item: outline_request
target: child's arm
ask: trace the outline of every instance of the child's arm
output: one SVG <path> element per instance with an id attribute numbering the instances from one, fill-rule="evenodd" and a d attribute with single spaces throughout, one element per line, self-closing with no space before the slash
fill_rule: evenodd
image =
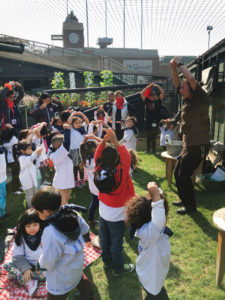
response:
<path id="1" fill-rule="evenodd" d="M 70 126 L 72 123 L 73 117 L 78 113 L 74 111 L 73 114 L 72 112 L 67 121 L 67 122 Z"/>
<path id="2" fill-rule="evenodd" d="M 41 153 L 43 149 L 42 147 L 38 147 L 35 151 L 36 152 L 33 152 L 31 156 L 21 156 L 23 157 L 19 158 L 20 166 L 20 170 L 22 171 L 31 164 L 31 160 L 33 162 Z"/>
<path id="3" fill-rule="evenodd" d="M 40 137 L 40 132 L 44 126 L 47 126 L 47 123 L 45 122 L 44 122 L 40 123 L 40 124 L 36 129 L 35 127 L 36 130 L 36 134 L 37 132 Z"/>
<path id="4" fill-rule="evenodd" d="M 19 255 L 14 257 L 13 258 L 13 262 L 18 270 L 23 274 L 25 271 L 30 270 L 31 270 L 31 266 L 25 257 L 25 255 Z"/>
<path id="5" fill-rule="evenodd" d="M 66 149 L 68 152 L 70 148 L 70 125 L 65 123 L 64 125 L 63 123 L 64 133 L 64 138 L 63 145 Z"/>
<path id="6" fill-rule="evenodd" d="M 93 139 L 97 141 L 99 143 L 103 142 L 102 141 L 102 139 L 98 137 L 93 134 L 88 134 L 87 136 L 86 134 L 84 141 L 82 142 L 85 142 L 89 139 Z"/>
<path id="7" fill-rule="evenodd" d="M 23 241 L 18 247 L 14 241 L 13 245 L 12 250 L 12 260 L 18 270 L 23 274 L 26 272 L 25 277 L 26 277 L 25 280 L 27 280 L 28 274 L 32 274 L 31 270 L 31 266 L 27 259 L 25 257 L 25 249 Z"/>
<path id="8" fill-rule="evenodd" d="M 77 112 L 77 115 L 82 117 L 84 121 L 87 125 L 88 127 L 89 123 L 89 120 L 85 114 L 81 112 Z"/>
<path id="9" fill-rule="evenodd" d="M 88 128 L 88 135 L 91 134 L 93 134 L 93 128 L 96 123 L 97 125 L 97 121 L 91 121 Z"/>
<path id="10" fill-rule="evenodd" d="M 115 131 L 110 128 L 110 129 L 107 130 L 107 137 L 110 143 L 111 142 L 117 149 L 118 153 L 120 157 L 120 162 L 123 168 L 129 171 L 130 170 L 131 162 L 131 157 L 125 146 L 121 146 L 117 139 L 115 132 Z"/>
<path id="11" fill-rule="evenodd" d="M 166 223 L 166 218 L 164 205 L 164 201 L 165 200 L 161 199 L 160 191 L 156 183 L 154 182 L 149 182 L 147 186 L 149 194 L 150 194 L 152 201 L 152 218 L 151 222 L 157 226 L 160 230 L 162 230 Z"/>
<path id="12" fill-rule="evenodd" d="M 97 159 L 101 158 L 102 153 L 106 145 L 106 143 L 108 139 L 108 138 L 107 134 L 106 134 L 98 146 L 95 152 L 94 158 L 95 162 L 96 165 Z"/>
<path id="13" fill-rule="evenodd" d="M 81 234 L 82 235 L 84 240 L 87 247 L 90 247 L 91 246 L 91 242 L 89 230 L 90 228 L 83 218 L 78 214 L 78 218 L 80 226 Z"/>
<path id="14" fill-rule="evenodd" d="M 125 130 L 124 133 L 124 137 L 120 140 L 120 144 L 123 144 L 129 142 L 132 138 L 134 134 L 133 130 Z"/>

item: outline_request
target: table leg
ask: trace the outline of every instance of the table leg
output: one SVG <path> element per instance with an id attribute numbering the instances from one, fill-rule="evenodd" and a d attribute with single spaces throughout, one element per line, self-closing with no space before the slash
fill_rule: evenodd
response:
<path id="1" fill-rule="evenodd" d="M 173 162 L 172 160 L 168 160 L 167 163 L 167 176 L 168 184 L 169 188 L 171 186 L 172 178 L 173 166 Z"/>
<path id="2" fill-rule="evenodd" d="M 225 271 L 225 232 L 218 231 L 218 239 L 217 252 L 216 269 L 216 284 L 219 285 L 221 284 Z"/>

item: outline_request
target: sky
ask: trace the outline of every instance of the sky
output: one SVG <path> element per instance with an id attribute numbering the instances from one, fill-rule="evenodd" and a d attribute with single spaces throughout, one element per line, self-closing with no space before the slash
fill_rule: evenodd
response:
<path id="1" fill-rule="evenodd" d="M 113 44 L 109 47 L 119 48 L 123 48 L 124 34 L 124 12 L 123 8 L 125 2 L 125 48 L 141 48 L 141 12 L 143 12 L 142 49 L 157 49 L 160 56 L 173 55 L 185 55 L 198 56 L 208 50 L 208 37 L 207 26 L 212 25 L 213 29 L 210 34 L 210 48 L 225 37 L 225 0 L 110 0 L 0 0 L 0 33 L 8 35 L 36 41 L 44 43 L 62 46 L 61 42 L 51 41 L 51 34 L 62 34 L 62 25 L 67 15 L 67 6 L 69 12 L 73 10 L 79 21 L 84 24 L 84 31 L 85 47 L 87 44 L 86 1 L 88 5 L 89 47 L 97 47 L 96 43 L 97 37 L 106 37 L 106 30 L 108 38 L 113 38 Z M 106 11 L 107 13 L 107 23 L 106 20 Z"/>

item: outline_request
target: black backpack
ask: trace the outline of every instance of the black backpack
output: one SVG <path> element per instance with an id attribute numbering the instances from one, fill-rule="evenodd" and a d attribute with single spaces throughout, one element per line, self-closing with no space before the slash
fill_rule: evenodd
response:
<path id="1" fill-rule="evenodd" d="M 119 171 L 115 168 L 105 168 L 107 169 L 98 168 L 94 173 L 94 182 L 98 190 L 102 193 L 106 193 L 108 194 L 117 190 L 117 189 L 121 183 L 122 177 L 122 167 Z"/>

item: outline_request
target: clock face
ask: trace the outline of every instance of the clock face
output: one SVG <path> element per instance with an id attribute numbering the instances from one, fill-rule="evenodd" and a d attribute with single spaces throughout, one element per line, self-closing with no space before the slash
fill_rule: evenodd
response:
<path id="1" fill-rule="evenodd" d="M 74 44 L 78 43 L 79 39 L 80 39 L 78 34 L 74 32 L 69 34 L 69 39 L 70 43 Z"/>

